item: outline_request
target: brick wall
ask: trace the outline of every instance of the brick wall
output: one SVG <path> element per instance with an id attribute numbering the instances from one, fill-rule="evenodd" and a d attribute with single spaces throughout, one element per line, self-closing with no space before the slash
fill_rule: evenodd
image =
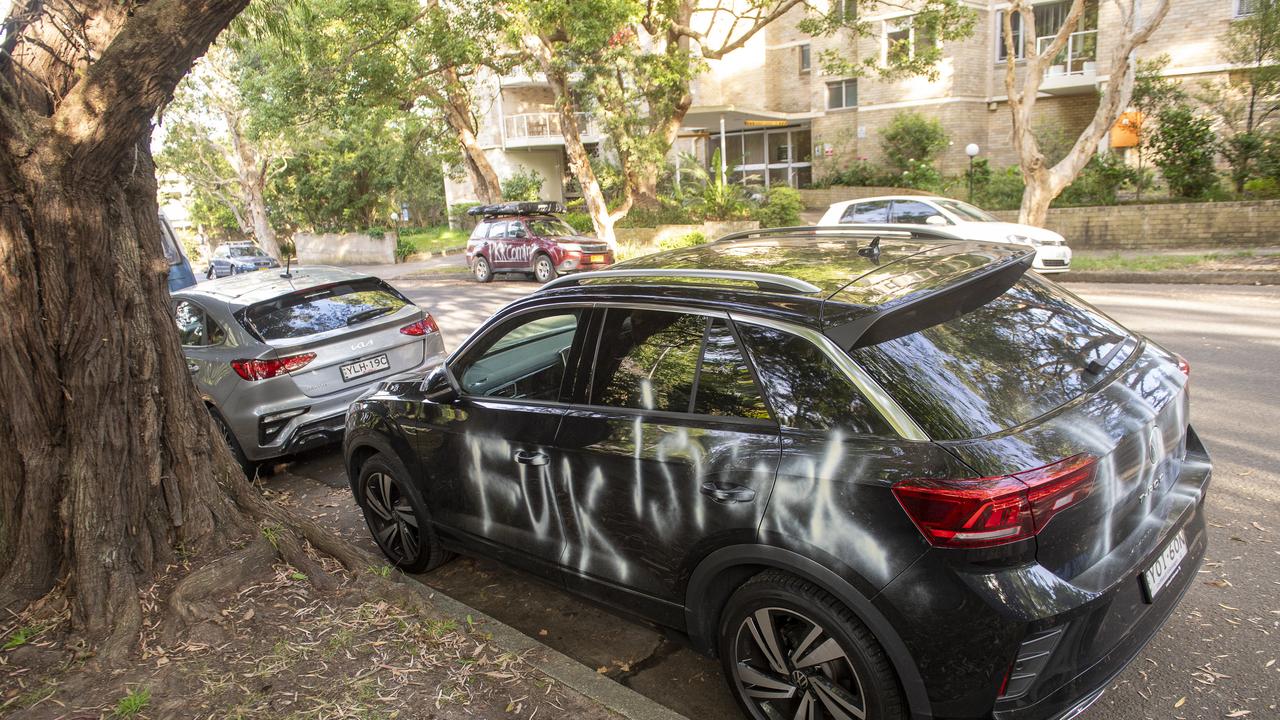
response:
<path id="1" fill-rule="evenodd" d="M 1170 248 L 1273 245 L 1278 244 L 1276 227 L 1280 227 L 1280 201 L 1266 201 L 1132 205 L 1103 207 L 1057 208 L 1049 210 L 1046 227 L 1063 235 L 1074 249 Z M 997 211 L 995 215 L 1011 222 L 1017 222 L 1017 211 Z"/>

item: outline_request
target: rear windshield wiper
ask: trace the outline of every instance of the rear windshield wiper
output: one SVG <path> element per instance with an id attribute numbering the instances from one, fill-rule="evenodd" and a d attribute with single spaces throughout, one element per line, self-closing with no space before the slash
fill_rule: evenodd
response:
<path id="1" fill-rule="evenodd" d="M 350 326 L 373 318 L 393 312 L 394 308 L 384 307 L 380 308 L 374 308 L 356 313 L 349 317 L 346 322 L 346 325 Z"/>
<path id="2" fill-rule="evenodd" d="M 1090 375 L 1096 376 L 1101 374 L 1112 361 L 1122 348 L 1128 345 L 1130 338 L 1122 338 L 1113 345 L 1106 355 L 1099 359 L 1092 360 L 1087 363 L 1085 367 L 1085 372 Z"/>

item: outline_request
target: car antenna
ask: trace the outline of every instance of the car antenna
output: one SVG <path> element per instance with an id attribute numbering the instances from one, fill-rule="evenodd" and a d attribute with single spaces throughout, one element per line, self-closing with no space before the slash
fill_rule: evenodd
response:
<path id="1" fill-rule="evenodd" d="M 873 263 L 878 263 L 880 255 L 880 236 L 876 235 L 867 247 L 858 249 L 858 255 L 871 259 Z"/>
<path id="2" fill-rule="evenodd" d="M 290 271 L 291 265 L 292 253 L 286 253 L 286 265 L 285 272 L 279 276 L 286 279 L 291 279 L 292 275 Z"/>

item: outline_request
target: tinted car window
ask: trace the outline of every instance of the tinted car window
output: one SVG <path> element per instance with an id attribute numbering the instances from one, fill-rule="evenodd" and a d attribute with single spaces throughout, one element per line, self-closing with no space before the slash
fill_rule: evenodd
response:
<path id="1" fill-rule="evenodd" d="M 513 324 L 508 324 L 487 334 L 474 351 L 455 368 L 464 392 L 471 395 L 557 401 L 570 353 L 578 328 L 579 311 L 555 312 L 519 316 Z"/>
<path id="2" fill-rule="evenodd" d="M 615 407 L 678 412 L 689 412 L 697 364 L 707 318 L 671 312 L 609 308 L 606 312 L 601 332 L 590 397 L 593 404 Z"/>
<path id="3" fill-rule="evenodd" d="M 396 312 L 409 304 L 407 299 L 378 279 L 370 278 L 312 289 L 253 305 L 237 314 L 245 327 L 265 340 L 305 337 L 342 328 Z"/>
<path id="4" fill-rule="evenodd" d="M 815 430 L 841 429 L 857 434 L 890 435 L 893 431 L 876 409 L 868 403 L 853 383 L 820 348 L 804 338 L 776 329 L 741 323 L 737 329 L 749 349 L 779 422 L 787 427 Z"/>
<path id="5" fill-rule="evenodd" d="M 221 344 L 225 339 L 225 332 L 217 323 L 209 319 L 206 313 L 203 309 L 191 302 L 183 300 L 176 303 L 174 307 L 175 317 L 182 345 L 190 347 L 208 346 Z"/>
<path id="6" fill-rule="evenodd" d="M 942 216 L 937 210 L 928 204 L 917 201 L 893 201 L 891 222 L 900 223 L 924 224 L 927 218 L 935 215 Z"/>
<path id="7" fill-rule="evenodd" d="M 841 223 L 888 223 L 890 201 L 875 201 L 864 203 L 858 203 L 847 208 L 841 219 Z"/>
<path id="8" fill-rule="evenodd" d="M 229 248 L 229 254 L 233 257 L 241 257 L 250 258 L 265 257 L 265 253 L 256 247 L 241 247 L 233 247 Z"/>
<path id="9" fill-rule="evenodd" d="M 933 439 L 960 439 L 987 435 L 1027 422 L 1079 396 L 1111 369 L 1122 363 L 1135 346 L 1127 332 L 1076 298 L 1029 275 L 1004 294 L 983 307 L 942 324 L 903 337 L 853 351 L 854 356 Z M 1090 361 L 1109 361 L 1098 377 L 1084 372 Z M 1119 342 L 1128 344 L 1110 358 L 1106 356 Z"/>
<path id="10" fill-rule="evenodd" d="M 695 393 L 694 412 L 699 414 L 757 419 L 769 419 L 769 414 L 746 360 L 724 320 L 716 319 L 708 327 L 701 366 L 698 373 Z"/>
<path id="11" fill-rule="evenodd" d="M 491 239 L 496 239 L 505 237 L 507 227 L 508 223 L 504 221 L 491 223 L 489 227 L 488 238 Z"/>
<path id="12" fill-rule="evenodd" d="M 579 234 L 576 230 L 565 222 L 557 218 L 540 218 L 528 220 L 528 225 L 532 233 L 540 237 L 561 236 L 574 236 Z"/>
<path id="13" fill-rule="evenodd" d="M 483 221 L 477 224 L 470 236 L 470 240 L 477 240 L 486 239 L 490 224 Z"/>

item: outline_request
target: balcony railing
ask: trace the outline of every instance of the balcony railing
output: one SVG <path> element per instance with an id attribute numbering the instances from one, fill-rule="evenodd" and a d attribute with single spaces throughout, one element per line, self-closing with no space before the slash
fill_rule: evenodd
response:
<path id="1" fill-rule="evenodd" d="M 1097 52 L 1097 29 L 1073 32 L 1069 37 L 1067 43 L 1046 69 L 1046 75 L 1054 76 L 1061 75 L 1084 75 L 1096 72 Z M 1037 52 L 1044 52 L 1051 44 L 1056 35 L 1037 37 Z"/>
<path id="2" fill-rule="evenodd" d="M 559 113 L 551 112 L 515 114 L 506 118 L 506 135 L 508 142 L 515 141 L 526 144 L 530 141 L 543 140 L 550 141 L 563 140 L 562 122 Z M 577 113 L 576 117 L 580 136 L 584 140 L 597 138 L 600 134 L 598 123 L 587 113 Z"/>

